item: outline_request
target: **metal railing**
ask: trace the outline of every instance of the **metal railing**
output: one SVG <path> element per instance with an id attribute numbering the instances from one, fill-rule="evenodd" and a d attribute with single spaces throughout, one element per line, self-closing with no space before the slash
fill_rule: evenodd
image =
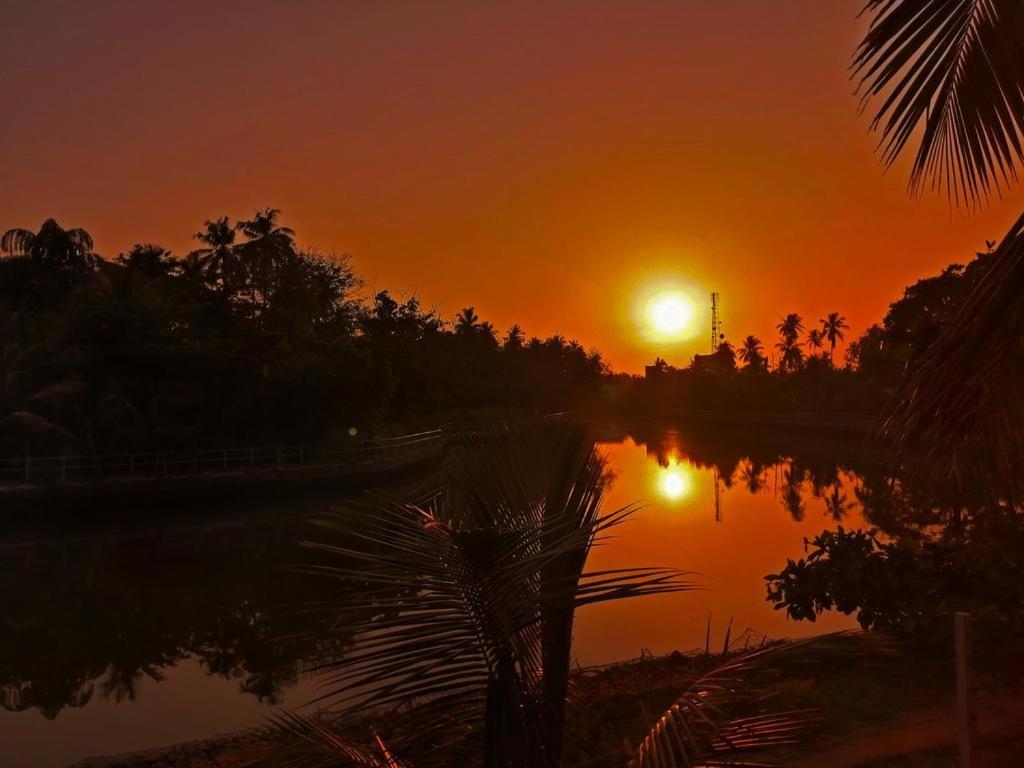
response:
<path id="1" fill-rule="evenodd" d="M 18 458 L 0 458 L 0 489 L 85 485 L 135 480 L 146 481 L 173 478 L 242 476 L 274 471 L 330 469 L 369 470 L 401 466 L 442 451 L 445 437 L 462 435 L 504 425 L 506 421 L 451 422 L 437 429 L 402 436 L 345 443 L 320 443 L 288 445 L 69 456 L 26 456 Z M 544 415 L 543 420 L 562 419 L 565 413 Z"/>
<path id="2" fill-rule="evenodd" d="M 0 459 L 0 486 L 43 486 L 95 483 L 120 479 L 178 477 L 205 475 L 253 474 L 259 471 L 329 468 L 379 468 L 406 463 L 440 450 L 444 432 L 439 429 L 410 435 L 342 444 L 326 443 L 137 453 L 99 454 L 88 456 L 28 456 L 16 459 Z"/>

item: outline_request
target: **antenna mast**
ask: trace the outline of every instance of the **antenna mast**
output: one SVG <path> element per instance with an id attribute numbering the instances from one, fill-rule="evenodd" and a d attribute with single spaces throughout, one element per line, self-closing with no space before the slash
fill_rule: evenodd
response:
<path id="1" fill-rule="evenodd" d="M 711 293 L 711 353 L 714 354 L 717 350 L 719 342 L 721 322 L 719 316 L 718 307 L 719 297 L 719 293 L 716 291 Z"/>

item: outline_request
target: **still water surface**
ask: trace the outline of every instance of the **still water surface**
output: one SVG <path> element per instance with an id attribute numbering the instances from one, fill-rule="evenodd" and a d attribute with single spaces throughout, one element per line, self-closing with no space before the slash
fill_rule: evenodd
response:
<path id="1" fill-rule="evenodd" d="M 304 510 L 212 510 L 206 518 L 178 521 L 151 531 L 80 531 L 71 537 L 43 533 L 0 538 L 0 704 L 0 741 L 6 766 L 63 766 L 88 756 L 153 748 L 255 725 L 275 706 L 300 706 L 315 696 L 315 681 L 302 673 L 303 645 L 277 639 L 301 627 L 281 608 L 315 595 L 307 577 L 290 574 L 285 567 L 298 559 L 296 541 L 305 534 Z M 838 460 L 815 443 L 801 447 L 706 438 L 681 430 L 647 427 L 606 431 L 603 445 L 616 478 L 607 497 L 608 509 L 643 501 L 645 506 L 590 555 L 592 568 L 663 564 L 691 571 L 706 590 L 582 608 L 577 617 L 574 650 L 583 666 L 703 646 L 710 612 L 713 646 L 719 649 L 730 620 L 733 640 L 748 628 L 771 637 L 799 636 L 853 626 L 852 618 L 829 614 L 814 624 L 789 622 L 764 601 L 764 576 L 802 554 L 804 539 L 836 526 L 862 527 L 866 482 L 856 460 Z"/>

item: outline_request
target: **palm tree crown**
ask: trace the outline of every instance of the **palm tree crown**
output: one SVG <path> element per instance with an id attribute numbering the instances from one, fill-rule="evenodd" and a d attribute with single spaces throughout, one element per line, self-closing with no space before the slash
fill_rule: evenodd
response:
<path id="1" fill-rule="evenodd" d="M 206 246 L 193 252 L 202 262 L 208 278 L 212 281 L 220 281 L 222 291 L 228 294 L 236 269 L 237 262 L 234 246 L 236 231 L 226 216 L 215 220 L 207 220 L 203 229 L 193 236 Z"/>
<path id="2" fill-rule="evenodd" d="M 803 352 L 800 343 L 794 338 L 785 337 L 774 346 L 779 350 L 780 354 L 779 365 L 779 370 L 792 372 L 798 370 L 802 367 L 804 360 Z"/>
<path id="3" fill-rule="evenodd" d="M 475 312 L 474 307 L 466 307 L 459 311 L 454 322 L 454 330 L 456 334 L 465 335 L 470 335 L 476 332 L 479 327 L 479 317 Z"/>
<path id="4" fill-rule="evenodd" d="M 518 324 L 514 324 L 509 327 L 503 340 L 503 345 L 505 348 L 516 349 L 522 348 L 525 341 L 525 334 L 522 328 Z"/>
<path id="5" fill-rule="evenodd" d="M 795 313 L 789 313 L 778 324 L 777 329 L 784 340 L 790 340 L 795 342 L 804 328 L 802 317 Z"/>
<path id="6" fill-rule="evenodd" d="M 831 312 L 825 318 L 821 320 L 822 326 L 821 332 L 830 345 L 830 360 L 834 358 L 834 352 L 837 341 L 841 341 L 845 340 L 845 331 L 850 329 L 845 317 L 836 312 Z"/>
<path id="7" fill-rule="evenodd" d="M 201 254 L 228 248 L 235 242 L 235 228 L 230 223 L 227 216 L 214 220 L 207 220 L 204 225 L 204 229 L 195 234 L 194 238 L 208 247 L 196 250 Z"/>
<path id="8" fill-rule="evenodd" d="M 823 347 L 825 339 L 825 335 L 824 331 L 817 329 L 811 329 L 807 335 L 807 346 L 812 352 L 819 350 Z"/>
<path id="9" fill-rule="evenodd" d="M 765 361 L 762 342 L 755 335 L 748 335 L 741 344 L 737 352 L 738 356 L 744 363 L 748 367 L 756 367 L 763 366 Z"/>
<path id="10" fill-rule="evenodd" d="M 267 238 L 281 238 L 290 242 L 295 233 L 292 228 L 278 225 L 278 221 L 281 211 L 275 208 L 267 208 L 255 212 L 252 219 L 240 221 L 235 225 L 235 229 L 239 231 L 250 240 L 255 240 Z"/>
<path id="11" fill-rule="evenodd" d="M 43 222 L 37 233 L 23 228 L 16 228 L 6 231 L 0 238 L 0 250 L 9 255 L 23 256 L 54 267 L 85 266 L 95 259 L 92 249 L 94 245 L 92 237 L 86 230 L 79 228 L 65 230 L 52 218 Z"/>

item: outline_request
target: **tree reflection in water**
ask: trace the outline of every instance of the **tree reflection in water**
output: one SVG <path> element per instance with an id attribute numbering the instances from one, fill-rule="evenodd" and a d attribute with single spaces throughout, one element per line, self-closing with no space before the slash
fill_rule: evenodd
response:
<path id="1" fill-rule="evenodd" d="M 187 527 L 164 528 L 127 536 L 97 534 L 6 545 L 0 552 L 0 586 L 4 594 L 3 630 L 0 634 L 0 689 L 3 707 L 14 712 L 34 708 L 52 720 L 66 707 L 82 707 L 99 695 L 116 701 L 133 701 L 143 680 L 161 681 L 165 670 L 188 658 L 196 659 L 209 674 L 238 681 L 239 689 L 271 705 L 277 702 L 283 689 L 296 681 L 309 654 L 323 655 L 338 650 L 345 644 L 345 633 L 333 632 L 326 641 L 309 616 L 281 608 L 302 599 L 316 599 L 319 581 L 288 570 L 303 556 L 295 543 L 303 534 L 303 519 L 270 517 Z"/>
<path id="2" fill-rule="evenodd" d="M 606 430 L 601 438 L 609 442 L 629 439 L 644 447 L 649 458 L 662 468 L 692 466 L 717 472 L 724 489 L 738 485 L 751 494 L 771 494 L 796 522 L 805 519 L 808 498 L 820 499 L 830 519 L 841 523 L 853 509 L 861 512 L 868 524 L 891 536 L 918 535 L 941 532 L 951 536 L 962 529 L 971 512 L 984 504 L 981 498 L 972 498 L 953 486 L 937 483 L 931 478 L 927 483 L 887 466 L 874 446 L 857 439 L 742 431 L 734 427 L 722 429 L 689 426 L 672 430 L 653 423 Z"/>
<path id="3" fill-rule="evenodd" d="M 285 608 L 324 597 L 325 581 L 289 569 L 311 555 L 295 545 L 308 535 L 304 515 L 261 513 L 228 520 L 222 511 L 202 524 L 170 526 L 129 534 L 93 532 L 0 543 L 0 591 L 3 607 L 0 636 L 0 704 L 10 711 L 35 709 L 52 720 L 66 707 L 81 707 L 98 698 L 130 703 L 141 684 L 160 680 L 168 669 L 188 658 L 197 661 L 208 674 L 236 681 L 240 692 L 272 705 L 301 677 L 308 660 L 342 652 L 349 639 L 344 627 L 323 633 L 313 614 Z M 953 542 L 981 536 L 995 525 L 978 524 L 978 503 L 949 487 L 924 484 L 886 470 L 869 445 L 820 438 L 686 429 L 675 430 L 653 425 L 606 430 L 601 439 L 616 443 L 628 438 L 643 446 L 652 463 L 681 475 L 671 492 L 683 492 L 693 468 L 715 470 L 723 486 L 736 492 L 772 495 L 797 521 L 807 514 L 807 500 L 817 496 L 826 511 L 822 522 L 843 521 L 854 509 L 888 537 L 910 540 L 934 537 Z"/>
<path id="4" fill-rule="evenodd" d="M 957 610 L 971 613 L 975 640 L 986 647 L 985 662 L 994 665 L 1016 656 L 1017 643 L 1024 634 L 1024 522 L 1021 505 L 984 495 L 985 483 L 939 478 L 925 466 L 897 466 L 884 462 L 877 448 L 865 442 L 792 435 L 745 434 L 741 440 L 729 432 L 656 430 L 640 427 L 626 433 L 660 464 L 667 456 L 683 457 L 696 466 L 712 469 L 724 479 L 734 475 L 750 494 L 771 494 L 797 523 L 806 520 L 809 499 L 817 498 L 824 513 L 821 535 L 808 537 L 802 559 L 778 562 L 779 574 L 768 576 L 768 600 L 792 619 L 812 621 L 824 611 L 836 610 L 855 615 L 862 626 L 896 633 L 919 643 L 949 644 L 951 614 Z M 833 524 L 860 518 L 851 532 Z"/>

